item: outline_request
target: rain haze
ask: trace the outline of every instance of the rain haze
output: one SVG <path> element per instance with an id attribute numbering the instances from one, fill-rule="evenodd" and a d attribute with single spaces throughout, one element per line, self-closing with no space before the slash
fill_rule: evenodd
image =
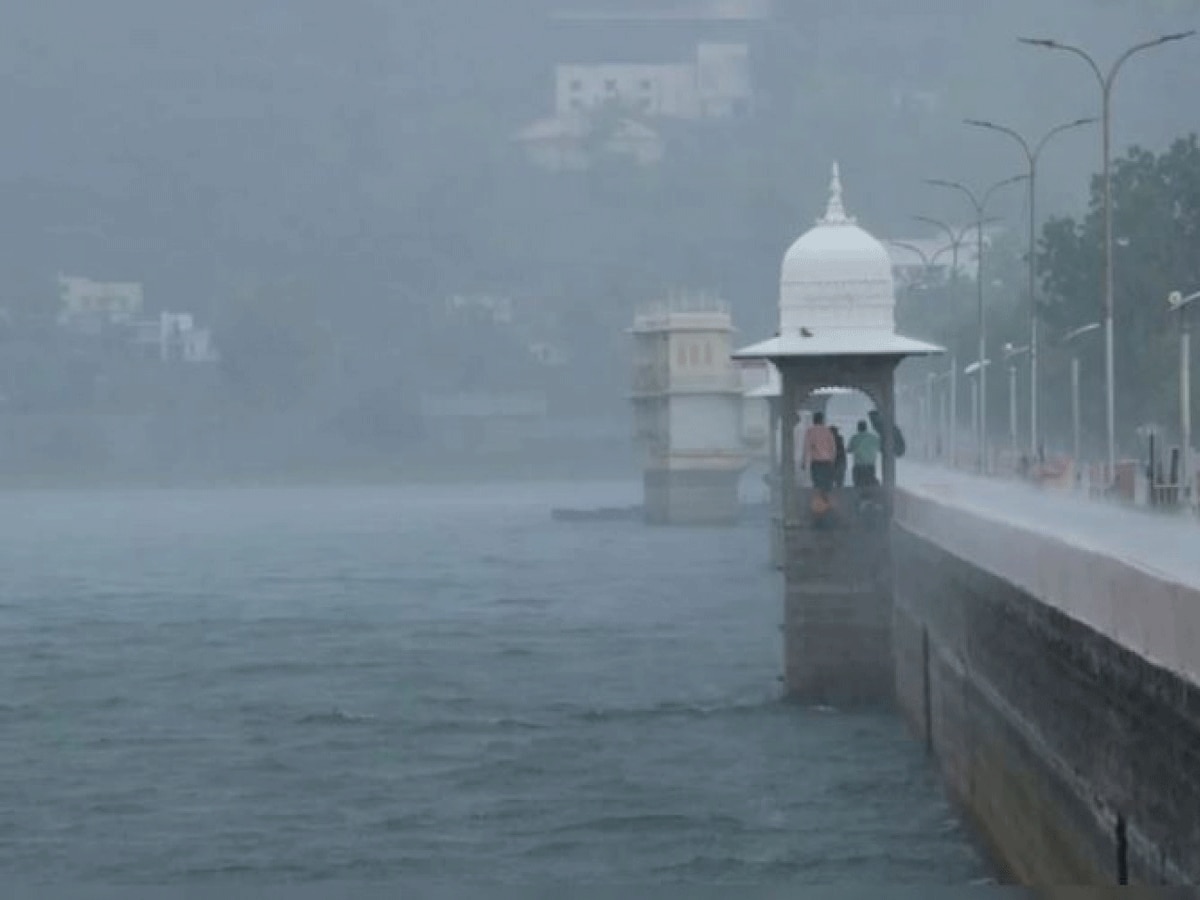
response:
<path id="1" fill-rule="evenodd" d="M 1199 37 L 1196 0 L 232 0 L 39 0 L 0 7 L 0 584 L 0 875 L 11 884 L 257 886 L 285 883 L 728 884 L 981 885 L 1022 878 L 987 827 L 962 814 L 935 763 L 890 705 L 795 701 L 780 626 L 795 575 L 784 527 L 800 494 L 823 495 L 808 428 L 819 411 L 839 428 L 840 491 L 883 486 L 889 511 L 896 455 L 900 478 L 956 485 L 982 509 L 1064 533 L 1086 518 L 1079 540 L 1119 558 L 1163 553 L 1157 570 L 1195 584 L 1195 534 L 1103 505 L 1124 490 L 1131 504 L 1195 508 L 1194 391 L 1179 326 L 1200 283 Z M 782 357 L 759 349 L 792 333 L 852 355 L 880 312 L 903 360 L 887 382 L 806 381 L 802 412 L 780 413 Z M 1101 88 L 1083 58 L 1020 37 L 1085 47 L 1105 68 L 1133 43 L 1173 36 L 1127 61 L 1111 102 L 1112 243 L 1105 242 Z M 1079 495 L 1034 500 L 1023 478 Z M 1021 139 L 1039 148 L 1033 192 Z"/>

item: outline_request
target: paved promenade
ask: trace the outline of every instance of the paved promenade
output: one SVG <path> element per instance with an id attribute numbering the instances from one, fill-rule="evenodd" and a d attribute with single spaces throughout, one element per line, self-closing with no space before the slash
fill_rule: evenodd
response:
<path id="1" fill-rule="evenodd" d="M 899 486 L 938 497 L 964 508 L 983 513 L 1009 524 L 1041 532 L 1056 539 L 1120 561 L 1158 577 L 1200 588 L 1200 519 L 1181 513 L 1162 513 L 1086 498 L 1060 488 L 1039 488 L 1019 481 L 981 477 L 940 467 L 902 460 L 898 465 Z"/>

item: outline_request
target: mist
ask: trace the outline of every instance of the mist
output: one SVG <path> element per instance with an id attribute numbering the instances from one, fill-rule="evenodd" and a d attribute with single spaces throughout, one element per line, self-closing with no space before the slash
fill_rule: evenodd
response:
<path id="1" fill-rule="evenodd" d="M 629 466 L 626 329 L 637 309 L 676 288 L 713 291 L 731 304 L 736 325 L 748 339 L 774 332 L 778 256 L 820 210 L 830 160 L 840 160 L 856 216 L 879 237 L 914 237 L 914 213 L 966 220 L 952 198 L 931 192 L 921 179 L 942 177 L 980 183 L 1020 169 L 1017 147 L 962 127 L 963 117 L 985 117 L 1031 133 L 1095 110 L 1099 99 L 1084 67 L 1016 44 L 1018 33 L 1059 35 L 1110 57 L 1134 37 L 1195 24 L 1193 4 L 1022 0 L 988 12 L 948 2 L 727 4 L 728 18 L 704 18 L 722 4 L 696 4 L 692 18 L 621 18 L 634 4 L 615 2 L 278 2 L 190 4 L 124 0 L 96 5 L 50 0 L 9 6 L 0 16 L 5 140 L 0 148 L 5 327 L 0 349 L 4 407 L 0 471 L 7 480 L 423 477 L 441 471 L 598 471 Z M 521 133 L 556 118 L 556 66 L 687 63 L 705 42 L 745 48 L 745 90 L 734 109 L 696 117 L 669 109 L 638 117 L 658 149 L 651 164 L 599 142 L 581 165 L 547 166 Z M 1115 97 L 1114 146 L 1162 149 L 1188 130 L 1198 75 L 1188 48 L 1129 65 Z M 1072 135 L 1045 153 L 1039 202 L 1045 217 L 1081 212 L 1099 159 L 1095 135 Z M 64 277 L 137 286 L 140 331 L 103 313 L 65 321 Z M 161 313 L 187 314 L 208 343 L 201 363 L 164 362 Z M 1019 229 L 1021 205 L 1015 194 L 1000 213 Z"/>
<path id="2" fill-rule="evenodd" d="M 975 830 L 990 817 L 1055 877 L 1094 852 L 1104 877 L 1176 878 L 1198 802 L 1178 769 L 1194 748 L 1195 691 L 1151 670 L 1157 648 L 1196 669 L 1182 585 L 1196 570 L 1185 506 L 1189 407 L 1179 376 L 1180 305 L 1200 287 L 1200 38 L 1129 60 L 1112 96 L 1117 387 L 1102 392 L 1103 216 L 1099 89 L 1083 60 L 1017 40 L 1053 37 L 1110 62 L 1137 41 L 1200 27 L 1200 0 L 11 0 L 0 5 L 0 566 L 0 882 L 211 888 L 350 885 L 559 884 L 805 885 L 969 886 L 1001 882 L 1000 846 Z M 985 120 L 1034 139 L 1070 123 L 1041 154 L 1035 193 L 1014 186 L 1027 161 L 1014 140 L 964 120 Z M 818 356 L 832 381 L 784 408 Z M 949 183 L 981 191 L 1003 182 L 983 217 Z M 1148 445 L 1174 459 L 1170 476 L 1140 471 Z M 1115 628 L 1127 648 L 1104 658 L 1094 626 Z M 1025 351 L 1041 327 L 1040 389 Z M 1125 555 L 1171 557 L 1131 576 Z M 1050 830 L 1056 802 L 1070 827 Z"/>

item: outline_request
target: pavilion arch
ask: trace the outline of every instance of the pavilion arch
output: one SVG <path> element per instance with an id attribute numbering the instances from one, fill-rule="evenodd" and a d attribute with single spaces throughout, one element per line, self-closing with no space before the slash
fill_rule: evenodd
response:
<path id="1" fill-rule="evenodd" d="M 795 430 L 800 421 L 800 412 L 818 392 L 834 388 L 856 391 L 867 398 L 880 417 L 881 431 L 881 481 L 889 494 L 894 487 L 896 457 L 893 439 L 896 422 L 894 384 L 895 370 L 903 357 L 888 355 L 875 355 L 841 359 L 824 357 L 802 358 L 775 357 L 771 360 L 780 374 L 781 383 L 777 402 L 773 406 L 773 416 L 779 417 L 776 425 L 780 433 L 780 464 L 783 468 L 784 504 L 787 510 L 796 509 L 797 489 L 794 483 L 794 470 L 799 450 L 796 446 Z"/>

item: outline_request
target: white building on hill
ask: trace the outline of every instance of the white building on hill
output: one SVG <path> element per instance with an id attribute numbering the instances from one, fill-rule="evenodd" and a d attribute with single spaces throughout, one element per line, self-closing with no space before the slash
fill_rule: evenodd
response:
<path id="1" fill-rule="evenodd" d="M 727 118 L 745 115 L 749 111 L 752 95 L 748 46 L 743 43 L 701 43 L 696 46 L 694 58 L 683 62 L 638 63 L 604 62 L 593 64 L 561 64 L 556 67 L 555 115 L 561 118 L 598 109 L 609 102 L 648 119 L 661 118 L 689 120 Z"/>
<path id="2" fill-rule="evenodd" d="M 141 314 L 144 301 L 143 287 L 140 283 L 126 282 L 102 282 L 83 277 L 60 275 L 58 277 L 60 308 L 57 322 L 65 328 L 84 333 L 97 333 L 107 327 L 129 324 Z"/>

